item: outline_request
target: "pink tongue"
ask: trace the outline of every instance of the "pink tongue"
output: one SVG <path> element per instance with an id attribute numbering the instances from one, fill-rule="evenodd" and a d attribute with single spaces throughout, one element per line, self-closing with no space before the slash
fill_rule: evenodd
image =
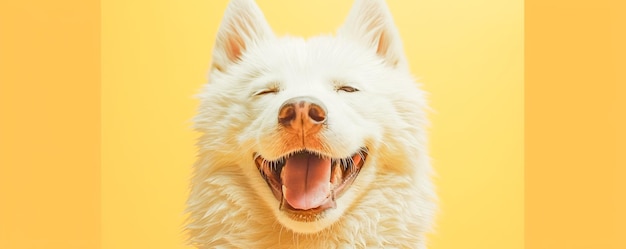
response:
<path id="1" fill-rule="evenodd" d="M 284 199 L 295 209 L 307 210 L 321 206 L 330 194 L 331 159 L 323 159 L 311 154 L 304 152 L 300 152 L 288 158 L 281 173 L 283 188 Z"/>

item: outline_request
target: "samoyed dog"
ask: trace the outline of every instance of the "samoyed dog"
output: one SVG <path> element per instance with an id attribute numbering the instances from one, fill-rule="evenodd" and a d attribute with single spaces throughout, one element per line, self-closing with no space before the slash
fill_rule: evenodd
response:
<path id="1" fill-rule="evenodd" d="M 257 5 L 251 0 L 233 0 L 228 6 L 217 35 L 208 84 L 202 90 L 199 112 L 195 120 L 195 128 L 202 134 L 198 142 L 199 158 L 195 164 L 188 204 L 189 220 L 186 226 L 192 246 L 204 248 L 425 248 L 425 233 L 429 231 L 436 206 L 434 190 L 430 179 L 431 169 L 426 148 L 426 105 L 424 95 L 410 74 L 399 35 L 384 0 L 357 0 L 344 23 L 334 36 L 320 36 L 308 39 L 293 37 L 278 37 L 273 33 Z"/>

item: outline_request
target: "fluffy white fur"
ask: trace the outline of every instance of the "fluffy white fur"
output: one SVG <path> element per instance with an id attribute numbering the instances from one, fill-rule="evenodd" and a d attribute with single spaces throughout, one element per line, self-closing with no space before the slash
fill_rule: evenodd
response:
<path id="1" fill-rule="evenodd" d="M 186 226 L 190 236 L 190 243 L 201 248 L 425 248 L 425 233 L 430 229 L 435 209 L 435 195 L 430 179 L 431 170 L 426 148 L 426 106 L 424 95 L 410 75 L 399 36 L 386 5 L 383 0 L 357 0 L 346 21 L 335 36 L 321 36 L 309 39 L 290 37 L 275 37 L 260 10 L 252 0 L 233 0 L 228 7 L 217 36 L 209 82 L 200 95 L 201 103 L 194 127 L 203 134 L 198 142 L 199 158 L 195 165 L 188 204 L 189 220 Z M 253 162 L 253 153 L 259 153 L 269 160 L 277 159 L 285 153 L 284 138 L 277 127 L 278 108 L 286 100 L 296 96 L 313 96 L 322 101 L 328 110 L 328 123 L 321 133 L 325 153 L 334 157 L 346 157 L 363 146 L 368 147 L 369 155 L 355 182 L 336 202 L 336 208 L 327 210 L 324 218 L 315 222 L 299 222 L 291 219 L 279 210 L 279 204 Z M 336 90 L 342 84 L 360 89 L 351 93 Z M 254 95 L 268 89 L 278 90 L 274 94 Z"/>

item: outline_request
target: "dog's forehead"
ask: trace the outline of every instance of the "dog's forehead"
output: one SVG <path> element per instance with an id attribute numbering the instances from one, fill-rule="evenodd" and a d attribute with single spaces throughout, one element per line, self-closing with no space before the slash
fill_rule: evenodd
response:
<path id="1" fill-rule="evenodd" d="M 249 62 L 251 67 L 282 77 L 287 77 L 291 76 L 300 78 L 304 76 L 329 77 L 339 77 L 355 70 L 360 71 L 370 65 L 380 63 L 380 58 L 376 56 L 375 52 L 362 47 L 358 44 L 340 38 L 329 36 L 319 36 L 307 39 L 297 37 L 283 37 L 271 42 L 260 44 L 257 51 L 252 51 Z"/>

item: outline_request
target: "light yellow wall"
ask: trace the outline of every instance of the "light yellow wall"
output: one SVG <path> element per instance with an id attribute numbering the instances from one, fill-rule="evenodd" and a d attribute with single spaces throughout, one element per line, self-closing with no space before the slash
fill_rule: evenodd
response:
<path id="1" fill-rule="evenodd" d="M 400 31 L 413 73 L 430 93 L 432 112 L 431 147 L 434 167 L 438 173 L 436 181 L 441 200 L 436 232 L 430 238 L 431 249 L 522 249 L 523 243 L 523 2 L 519 0 L 455 0 L 441 1 L 421 0 L 411 1 L 387 0 Z M 184 248 L 182 230 L 184 202 L 186 198 L 190 169 L 195 157 L 194 139 L 196 135 L 190 128 L 197 103 L 192 97 L 205 81 L 215 34 L 227 1 L 102 0 L 102 241 L 104 249 L 143 248 Z M 351 6 L 351 1 L 299 1 L 257 0 L 276 33 L 309 36 L 321 33 L 331 33 L 341 24 Z"/>

